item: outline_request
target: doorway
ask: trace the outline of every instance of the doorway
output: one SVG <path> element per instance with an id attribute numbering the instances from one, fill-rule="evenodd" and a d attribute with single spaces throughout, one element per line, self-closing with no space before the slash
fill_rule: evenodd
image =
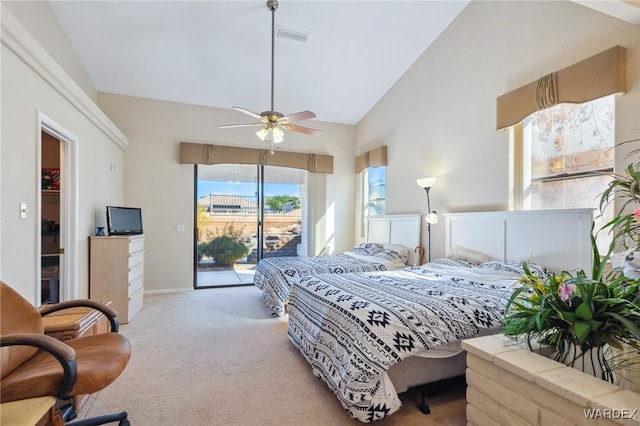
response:
<path id="1" fill-rule="evenodd" d="M 78 211 L 78 182 L 77 178 L 78 138 L 41 113 L 39 113 L 38 170 L 39 194 L 37 206 L 37 228 L 39 237 L 36 264 L 38 288 L 36 292 L 37 304 L 53 303 L 78 298 L 78 285 L 77 281 L 78 269 L 77 249 L 78 239 L 77 223 Z"/>
<path id="2" fill-rule="evenodd" d="M 40 299 L 42 304 L 56 303 L 60 302 L 60 281 L 63 274 L 61 259 L 63 255 L 63 247 L 60 240 L 61 196 L 61 141 L 45 131 L 41 131 L 41 182 L 40 201 L 41 245 L 40 256 L 41 278 Z"/>
<path id="3" fill-rule="evenodd" d="M 253 285 L 253 276 L 258 261 L 264 257 L 279 256 L 296 256 L 304 234 L 303 217 L 303 200 L 305 199 L 307 172 L 302 170 L 272 166 L 231 164 L 196 165 L 194 174 L 196 206 L 194 264 L 194 288 L 202 288 Z"/>

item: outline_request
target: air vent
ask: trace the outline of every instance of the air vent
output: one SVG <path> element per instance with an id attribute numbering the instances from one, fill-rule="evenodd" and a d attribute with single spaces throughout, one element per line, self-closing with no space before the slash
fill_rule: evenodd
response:
<path id="1" fill-rule="evenodd" d="M 278 37 L 290 39 L 302 42 L 306 42 L 309 36 L 309 33 L 303 31 L 277 26 L 276 29 L 276 36 Z"/>

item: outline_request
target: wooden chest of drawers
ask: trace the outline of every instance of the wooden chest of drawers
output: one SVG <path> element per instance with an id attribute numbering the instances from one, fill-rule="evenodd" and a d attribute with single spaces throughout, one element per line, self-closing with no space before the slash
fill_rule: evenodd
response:
<path id="1" fill-rule="evenodd" d="M 118 313 L 118 317 L 121 324 L 126 324 L 143 308 L 144 271 L 144 236 L 140 235 L 127 236 L 90 237 L 90 280 L 89 297 L 94 300 L 101 301 L 112 301 L 112 306 Z"/>

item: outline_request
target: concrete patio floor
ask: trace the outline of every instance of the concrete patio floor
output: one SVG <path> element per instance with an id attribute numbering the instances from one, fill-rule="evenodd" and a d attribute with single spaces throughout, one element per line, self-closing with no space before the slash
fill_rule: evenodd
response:
<path id="1" fill-rule="evenodd" d="M 233 270 L 217 271 L 201 271 L 197 272 L 197 287 L 224 286 L 231 285 L 252 284 L 255 271 L 255 265 L 246 265 L 251 267 L 250 269 L 243 265 L 240 267 L 236 266 Z"/>

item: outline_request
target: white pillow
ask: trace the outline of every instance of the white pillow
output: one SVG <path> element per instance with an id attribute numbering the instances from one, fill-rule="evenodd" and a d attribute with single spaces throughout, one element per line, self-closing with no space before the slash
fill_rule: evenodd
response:
<path id="1" fill-rule="evenodd" d="M 458 246 L 450 250 L 448 257 L 466 261 L 478 265 L 482 263 L 491 261 L 495 260 L 493 257 L 487 254 L 477 251 Z"/>
<path id="2" fill-rule="evenodd" d="M 411 249 L 403 245 L 397 244 L 383 244 L 382 247 L 386 250 L 390 250 L 395 251 L 404 257 L 409 257 L 410 250 Z"/>
<path id="3" fill-rule="evenodd" d="M 365 255 L 369 256 L 380 252 L 384 249 L 380 244 L 374 243 L 361 243 L 353 247 L 352 252 L 361 255 Z"/>

